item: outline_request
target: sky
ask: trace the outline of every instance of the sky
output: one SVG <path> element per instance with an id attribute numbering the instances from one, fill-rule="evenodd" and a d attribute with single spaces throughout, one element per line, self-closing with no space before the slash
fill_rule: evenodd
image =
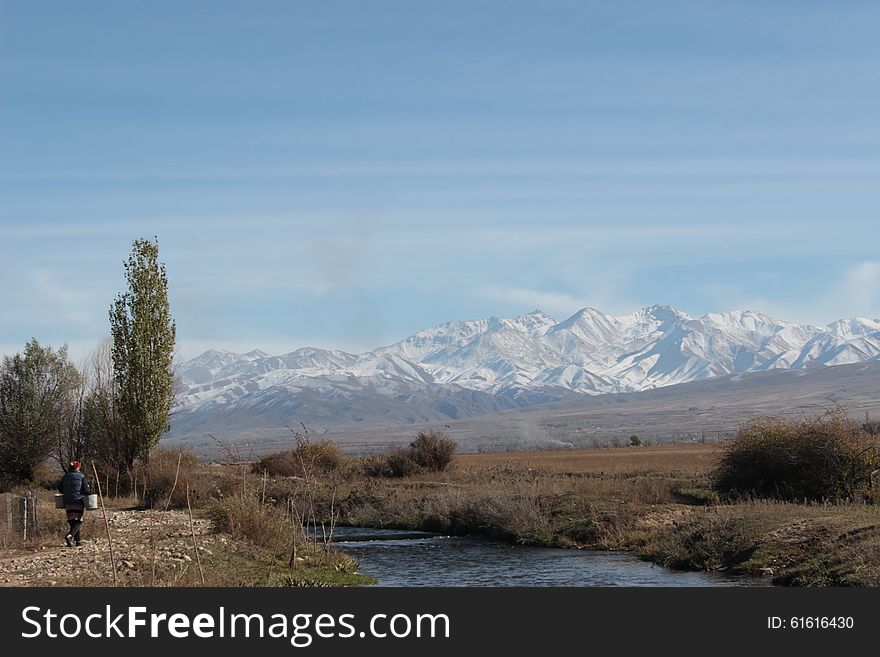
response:
<path id="1" fill-rule="evenodd" d="M 32 337 L 82 357 L 109 333 L 108 310 L 115 295 L 124 290 L 123 265 L 135 237 L 156 237 L 167 272 L 181 360 L 209 348 L 282 353 L 307 345 L 361 352 L 446 320 L 515 315 L 540 308 L 560 321 L 586 305 L 621 314 L 652 304 L 672 304 L 692 314 L 749 308 L 792 321 L 822 325 L 843 317 L 880 317 L 880 4 L 873 2 L 437 2 L 197 2 L 40 2 L 0 0 L 0 354 L 16 353 Z"/>

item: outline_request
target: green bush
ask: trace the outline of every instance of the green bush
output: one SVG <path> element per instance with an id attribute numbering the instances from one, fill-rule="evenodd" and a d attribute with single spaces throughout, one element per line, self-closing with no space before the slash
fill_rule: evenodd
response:
<path id="1" fill-rule="evenodd" d="M 790 501 L 809 500 L 814 501 L 863 498 L 869 491 L 872 471 L 877 469 L 876 442 L 868 440 L 859 427 L 840 410 L 815 418 L 798 421 L 764 417 L 754 418 L 741 427 L 712 474 L 714 488 L 720 495 L 782 499 Z"/>

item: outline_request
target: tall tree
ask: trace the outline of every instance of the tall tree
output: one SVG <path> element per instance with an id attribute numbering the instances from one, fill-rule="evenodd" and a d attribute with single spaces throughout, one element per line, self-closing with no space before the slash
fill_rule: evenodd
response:
<path id="1" fill-rule="evenodd" d="M 76 404 L 76 396 L 81 384 L 80 374 L 68 358 L 66 345 L 55 351 L 50 346 L 42 347 L 35 338 L 26 344 L 23 353 L 5 357 L 0 368 L 0 476 L 7 484 L 32 480 L 35 468 L 50 455 L 74 423 L 70 416 Z"/>
<path id="2" fill-rule="evenodd" d="M 158 261 L 158 240 L 137 239 L 133 243 L 130 255 L 124 266 L 128 290 L 118 295 L 110 309 L 110 317 L 114 376 L 118 390 L 118 407 L 125 429 L 126 437 L 124 453 L 119 456 L 128 469 L 138 457 L 147 461 L 151 449 L 169 428 L 169 419 L 173 398 L 173 378 L 172 363 L 176 331 L 176 327 L 170 313 L 167 289 L 168 283 L 165 265 Z"/>

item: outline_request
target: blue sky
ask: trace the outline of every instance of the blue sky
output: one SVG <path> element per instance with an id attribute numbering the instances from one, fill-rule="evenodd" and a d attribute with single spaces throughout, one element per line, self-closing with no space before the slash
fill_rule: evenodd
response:
<path id="1" fill-rule="evenodd" d="M 135 237 L 156 235 L 168 270 L 181 357 L 212 347 L 282 353 L 307 344 L 364 351 L 444 320 L 513 315 L 539 308 L 560 319 L 586 305 L 618 313 L 656 303 L 672 303 L 693 314 L 746 307 L 818 325 L 843 317 L 880 315 L 880 39 L 880 6 L 872 2 L 222 2 L 0 2 L 0 353 L 12 353 L 32 336 L 82 355 L 108 333 L 107 310 L 123 285 L 122 264 Z"/>

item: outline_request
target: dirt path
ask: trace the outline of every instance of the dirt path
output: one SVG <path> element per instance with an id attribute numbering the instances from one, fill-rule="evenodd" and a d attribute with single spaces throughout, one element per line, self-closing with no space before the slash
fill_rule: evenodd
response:
<path id="1" fill-rule="evenodd" d="M 189 517 L 186 513 L 178 511 L 158 512 L 111 510 L 108 515 L 119 582 L 130 584 L 171 583 L 191 574 L 196 567 Z M 113 576 L 106 532 L 100 511 L 88 514 L 82 531 L 83 545 L 77 549 L 64 546 L 62 535 L 58 537 L 57 547 L 44 537 L 41 545 L 27 548 L 0 550 L 0 586 L 112 585 Z M 195 537 L 204 559 L 228 542 L 228 538 L 212 533 L 211 521 L 197 518 L 194 522 Z M 159 577 L 153 580 L 154 565 Z"/>

